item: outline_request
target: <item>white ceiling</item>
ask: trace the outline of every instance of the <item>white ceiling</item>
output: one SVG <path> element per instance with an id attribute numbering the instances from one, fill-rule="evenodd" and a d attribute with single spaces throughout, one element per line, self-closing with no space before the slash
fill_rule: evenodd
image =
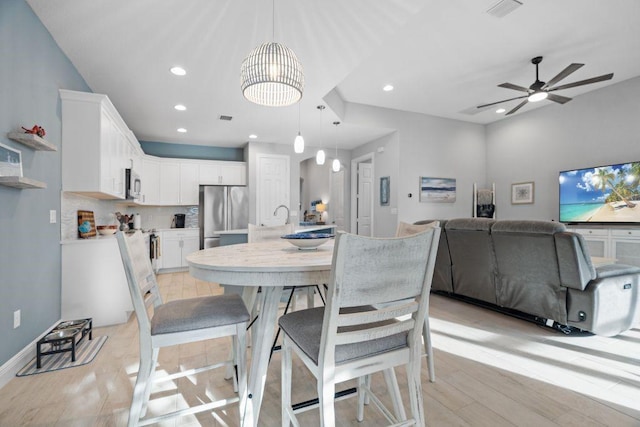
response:
<path id="1" fill-rule="evenodd" d="M 340 118 L 329 108 L 322 113 L 316 108 L 334 88 L 345 101 L 484 124 L 505 118 L 492 108 L 479 111 L 475 106 L 521 95 L 517 91 L 496 87 L 503 81 L 527 87 L 535 80 L 535 69 L 529 60 L 538 55 L 545 57 L 540 66 L 540 79 L 546 82 L 574 61 L 586 65 L 564 80 L 562 84 L 614 72 L 613 80 L 556 92 L 569 98 L 640 75 L 640 0 L 520 0 L 525 4 L 501 19 L 485 13 L 498 0 L 457 0 L 437 1 L 415 0 L 275 0 L 275 40 L 291 48 L 304 66 L 305 92 L 299 105 L 277 108 L 261 107 L 244 100 L 240 91 L 239 72 L 242 61 L 255 46 L 272 39 L 272 2 L 261 0 L 26 0 L 94 92 L 107 94 L 137 138 L 145 140 L 227 147 L 242 147 L 253 132 L 261 142 L 292 144 L 298 129 L 298 113 L 300 109 L 301 129 L 308 146 L 352 148 L 393 131 L 344 123 L 336 128 L 330 124 Z M 551 105 L 568 109 L 548 101 L 525 105 L 517 114 Z M 168 70 L 176 64 L 187 68 L 186 77 L 174 77 Z M 172 109 L 178 102 L 188 107 L 183 113 Z M 395 91 L 382 92 L 384 84 L 393 84 Z M 231 122 L 217 120 L 220 115 L 234 116 Z M 178 126 L 188 128 L 186 135 L 175 132 Z M 511 109 L 520 101 L 510 101 L 504 108 Z"/>

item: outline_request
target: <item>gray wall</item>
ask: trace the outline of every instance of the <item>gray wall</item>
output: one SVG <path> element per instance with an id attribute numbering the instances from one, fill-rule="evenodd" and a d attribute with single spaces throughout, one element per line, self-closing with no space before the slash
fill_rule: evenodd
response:
<path id="1" fill-rule="evenodd" d="M 0 5 L 0 113 L 0 142 L 22 152 L 23 175 L 47 183 L 47 189 L 16 189 L 0 186 L 0 366 L 6 362 L 60 318 L 61 260 L 59 223 L 49 225 L 49 210 L 55 210 L 60 217 L 61 165 L 61 130 L 59 88 L 86 91 L 90 89 L 29 7 L 23 0 L 1 0 Z M 36 124 L 45 127 L 46 139 L 58 146 L 58 152 L 36 151 L 7 139 L 6 132 L 19 130 L 21 126 L 30 127 Z M 22 326 L 13 330 L 13 311 L 20 309 L 22 314 Z"/>
<path id="2" fill-rule="evenodd" d="M 380 176 L 391 176 L 391 202 L 389 207 L 380 207 L 378 193 L 374 205 L 374 235 L 379 236 L 393 235 L 398 221 L 411 222 L 423 219 L 439 218 L 470 217 L 472 212 L 473 188 L 474 182 L 484 187 L 486 179 L 486 161 L 485 126 L 420 114 L 355 104 L 345 104 L 345 122 L 376 126 L 382 128 L 397 129 L 395 133 L 353 150 L 352 157 L 356 158 L 368 152 L 375 153 L 375 187 L 377 192 Z M 456 178 L 457 190 L 456 201 L 452 203 L 420 203 L 419 198 L 419 176 Z M 385 148 L 382 153 L 377 152 L 380 147 Z M 391 212 L 397 207 L 397 216 Z"/>
<path id="3" fill-rule="evenodd" d="M 496 182 L 497 214 L 498 219 L 525 219 L 558 220 L 558 171 L 640 160 L 640 77 L 625 81 L 576 97 L 565 105 L 552 104 L 486 126 L 487 154 L 487 182 Z M 535 192 L 534 205 L 512 205 L 510 201 L 511 184 L 528 181 L 535 182 Z"/>

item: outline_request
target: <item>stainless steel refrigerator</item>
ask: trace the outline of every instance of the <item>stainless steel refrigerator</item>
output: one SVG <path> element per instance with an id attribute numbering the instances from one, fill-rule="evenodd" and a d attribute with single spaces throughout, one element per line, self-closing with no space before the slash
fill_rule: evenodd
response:
<path id="1" fill-rule="evenodd" d="M 238 229 L 245 229 L 248 227 L 249 213 L 249 201 L 248 188 L 245 186 L 200 186 L 199 203 L 200 245 L 200 249 L 203 249 L 220 246 L 220 236 L 219 232 L 224 231 Z"/>

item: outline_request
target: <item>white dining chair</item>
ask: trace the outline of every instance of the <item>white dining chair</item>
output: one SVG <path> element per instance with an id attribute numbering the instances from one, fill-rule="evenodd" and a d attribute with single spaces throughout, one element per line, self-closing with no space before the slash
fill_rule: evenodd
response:
<path id="1" fill-rule="evenodd" d="M 427 302 L 427 309 L 422 333 L 427 361 L 430 382 L 435 382 L 435 365 L 433 353 L 433 347 L 431 338 L 429 318 L 429 305 Z M 440 224 L 436 221 L 424 224 L 410 224 L 400 221 L 395 236 L 400 237 L 407 236 L 421 232 L 433 227 L 436 227 Z"/>
<path id="2" fill-rule="evenodd" d="M 428 298 L 441 228 L 434 227 L 422 232 L 404 237 L 376 238 L 339 233 L 336 239 L 326 306 L 293 312 L 280 318 L 279 323 L 284 334 L 282 361 L 282 426 L 300 425 L 295 414 L 310 408 L 292 409 L 292 352 L 296 354 L 316 378 L 320 412 L 320 425 L 335 426 L 334 394 L 336 384 L 358 377 L 358 421 L 364 421 L 364 402 L 367 397 L 378 407 L 390 423 L 421 426 L 425 424 L 420 372 L 421 364 L 421 333 L 427 311 Z M 388 410 L 372 392 L 366 377 L 376 372 L 388 372 L 398 365 L 406 367 L 412 420 L 407 421 L 398 387 L 388 387 L 395 413 Z"/>
<path id="3" fill-rule="evenodd" d="M 244 422 L 251 424 L 252 418 L 251 409 L 247 402 L 246 343 L 246 328 L 250 316 L 240 296 L 236 295 L 224 295 L 175 300 L 163 303 L 142 234 L 138 231 L 130 235 L 119 232 L 116 235 L 139 328 L 140 360 L 127 426 L 140 426 L 156 423 L 166 419 L 215 409 L 239 402 L 240 425 Z M 152 387 L 153 381 L 173 380 L 189 375 L 195 375 L 210 369 L 235 365 L 237 372 L 236 385 L 238 395 L 212 402 L 207 396 L 198 396 L 204 404 L 150 418 L 144 418 Z M 160 348 L 223 337 L 232 336 L 235 359 L 199 368 L 188 370 L 164 377 L 154 378 Z"/>

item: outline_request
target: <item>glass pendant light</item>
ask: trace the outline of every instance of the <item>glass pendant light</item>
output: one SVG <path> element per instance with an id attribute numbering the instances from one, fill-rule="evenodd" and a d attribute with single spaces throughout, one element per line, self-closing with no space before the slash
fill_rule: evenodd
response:
<path id="1" fill-rule="evenodd" d="M 323 148 L 319 149 L 316 155 L 316 164 L 319 165 L 324 165 L 325 161 L 325 153 L 323 149 L 321 149 Z M 326 106 L 322 105 L 317 106 L 321 113 L 320 116 L 320 147 L 322 144 L 322 113 Z"/>
<path id="2" fill-rule="evenodd" d="M 338 121 L 332 123 L 336 126 L 336 130 L 335 151 L 335 157 L 332 163 L 332 168 L 333 172 L 339 172 L 341 167 L 341 164 L 339 158 L 338 160 L 337 141 L 337 126 L 341 123 Z"/>
<path id="3" fill-rule="evenodd" d="M 295 138 L 294 143 L 294 152 L 299 154 L 304 152 L 304 139 L 301 135 L 300 128 L 300 103 L 298 103 L 299 116 L 298 119 L 298 134 Z"/>

